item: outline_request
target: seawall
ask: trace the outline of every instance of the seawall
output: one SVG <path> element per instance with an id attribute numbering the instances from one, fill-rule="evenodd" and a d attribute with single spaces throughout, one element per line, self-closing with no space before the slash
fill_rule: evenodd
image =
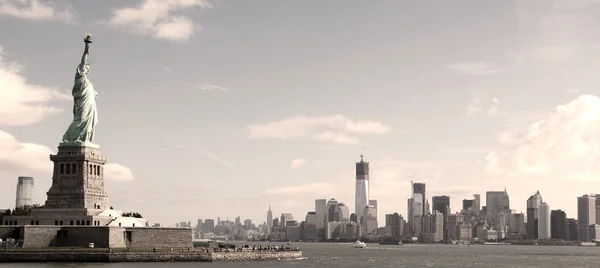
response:
<path id="1" fill-rule="evenodd" d="M 174 250 L 176 251 L 142 252 L 112 252 L 93 250 L 79 250 L 73 251 L 44 249 L 38 251 L 32 250 L 22 251 L 16 250 L 0 251 L 0 263 L 10 263 L 23 262 L 27 263 L 42 262 L 202 262 L 225 261 L 260 261 L 297 259 L 302 257 L 302 251 L 254 252 L 250 251 L 238 252 L 217 252 Z"/>

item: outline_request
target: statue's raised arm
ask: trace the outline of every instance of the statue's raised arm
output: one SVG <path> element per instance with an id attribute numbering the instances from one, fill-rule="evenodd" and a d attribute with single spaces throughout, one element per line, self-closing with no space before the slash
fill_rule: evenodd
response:
<path id="1" fill-rule="evenodd" d="M 91 34 L 86 34 L 86 35 L 84 39 L 85 46 L 81 61 L 80 66 L 84 66 L 88 63 L 88 59 L 90 44 L 92 43 Z"/>
<path id="2" fill-rule="evenodd" d="M 73 120 L 63 137 L 63 144 L 68 145 L 93 146 L 94 141 L 95 127 L 98 120 L 96 105 L 96 99 L 97 93 L 88 78 L 90 67 L 88 58 L 89 56 L 89 47 L 92 42 L 90 33 L 84 39 L 85 49 L 76 73 L 72 93 L 74 99 L 73 114 Z"/>

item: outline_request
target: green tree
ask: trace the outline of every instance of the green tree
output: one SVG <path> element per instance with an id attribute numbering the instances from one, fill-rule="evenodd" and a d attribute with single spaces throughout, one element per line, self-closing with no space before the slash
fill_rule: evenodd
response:
<path id="1" fill-rule="evenodd" d="M 35 205 L 24 205 L 20 207 L 17 207 L 13 210 L 11 215 L 16 216 L 31 216 L 32 214 L 32 209 L 37 208 L 41 208 L 42 206 L 38 204 L 33 204 Z"/>

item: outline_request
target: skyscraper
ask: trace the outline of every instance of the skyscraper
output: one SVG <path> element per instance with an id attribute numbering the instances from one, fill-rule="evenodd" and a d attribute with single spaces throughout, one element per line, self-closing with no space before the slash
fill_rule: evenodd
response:
<path id="1" fill-rule="evenodd" d="M 315 200 L 315 209 L 317 220 L 317 227 L 318 237 L 321 238 L 325 238 L 325 233 L 327 214 L 327 200 L 325 199 L 319 199 Z"/>
<path id="2" fill-rule="evenodd" d="M 578 231 L 579 241 L 584 242 L 589 242 L 593 239 L 592 234 L 590 231 L 590 225 L 596 224 L 596 196 L 583 195 L 585 196 L 578 197 L 577 207 L 578 215 Z"/>
<path id="3" fill-rule="evenodd" d="M 432 199 L 433 207 L 433 211 L 437 211 L 445 215 L 446 215 L 446 209 L 450 207 L 450 197 L 448 196 L 443 195 L 441 196 L 433 196 Z"/>
<path id="4" fill-rule="evenodd" d="M 412 226 L 412 231 L 415 233 L 419 233 L 423 231 L 423 218 L 426 214 L 426 187 L 425 183 L 411 183 L 412 189 L 412 208 L 410 212 L 412 213 L 411 217 L 412 218 L 408 219 Z"/>
<path id="5" fill-rule="evenodd" d="M 426 205 L 427 201 L 426 192 L 426 187 L 425 183 L 414 183 L 412 184 L 413 192 L 413 216 L 421 216 L 426 214 Z"/>
<path id="6" fill-rule="evenodd" d="M 363 235 L 367 236 L 368 235 L 375 235 L 377 232 L 378 225 L 377 218 L 377 209 L 373 206 L 369 205 L 367 206 L 366 206 L 364 210 L 363 231 Z"/>
<path id="7" fill-rule="evenodd" d="M 373 207 L 378 208 L 378 204 L 377 200 L 369 200 L 368 205 L 375 206 Z"/>
<path id="8" fill-rule="evenodd" d="M 542 196 L 538 190 L 534 195 L 530 196 L 527 201 L 527 239 L 534 239 L 538 238 L 538 212 L 539 206 L 543 201 Z"/>
<path id="9" fill-rule="evenodd" d="M 362 223 L 363 218 L 365 209 L 369 204 L 369 163 L 363 161 L 363 156 L 361 153 L 360 158 L 360 162 L 356 162 L 356 177 L 355 200 L 355 211 L 359 223 Z"/>
<path id="10" fill-rule="evenodd" d="M 448 213 L 450 208 L 450 197 L 448 196 L 443 195 L 441 196 L 433 196 L 432 199 L 433 209 L 433 213 L 437 212 L 442 213 L 443 223 L 443 239 L 446 240 L 448 235 L 447 226 Z"/>
<path id="11" fill-rule="evenodd" d="M 547 203 L 543 202 L 539 205 L 538 212 L 538 239 L 550 239 L 551 237 L 551 228 L 550 207 Z"/>
<path id="12" fill-rule="evenodd" d="M 510 210 L 510 203 L 508 194 L 506 190 L 502 191 L 486 191 L 486 203 L 487 219 L 488 223 L 492 223 L 498 225 L 504 224 L 501 219 L 502 215 L 501 211 Z"/>
<path id="13" fill-rule="evenodd" d="M 552 210 L 550 214 L 551 222 L 550 227 L 551 225 L 551 238 L 553 239 L 557 239 L 568 240 L 568 237 L 566 236 L 567 232 L 567 221 L 566 214 L 564 211 L 560 210 Z"/>
<path id="14" fill-rule="evenodd" d="M 273 216 L 271 208 L 271 206 L 269 203 L 269 208 L 267 212 L 267 223 L 268 233 L 271 233 L 273 221 Z"/>
<path id="15" fill-rule="evenodd" d="M 337 206 L 339 202 L 333 198 L 327 202 L 327 206 L 326 223 L 335 221 L 335 215 L 337 208 Z"/>
<path id="16" fill-rule="evenodd" d="M 18 181 L 16 191 L 16 207 L 20 207 L 26 205 L 34 205 L 34 179 L 31 177 L 18 177 Z"/>

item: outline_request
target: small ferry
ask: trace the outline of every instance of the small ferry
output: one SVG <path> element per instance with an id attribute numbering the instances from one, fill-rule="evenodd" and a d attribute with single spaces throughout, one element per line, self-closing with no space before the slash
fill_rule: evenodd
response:
<path id="1" fill-rule="evenodd" d="M 359 240 L 357 240 L 354 244 L 354 248 L 365 248 L 367 247 L 366 243 L 363 242 Z"/>

